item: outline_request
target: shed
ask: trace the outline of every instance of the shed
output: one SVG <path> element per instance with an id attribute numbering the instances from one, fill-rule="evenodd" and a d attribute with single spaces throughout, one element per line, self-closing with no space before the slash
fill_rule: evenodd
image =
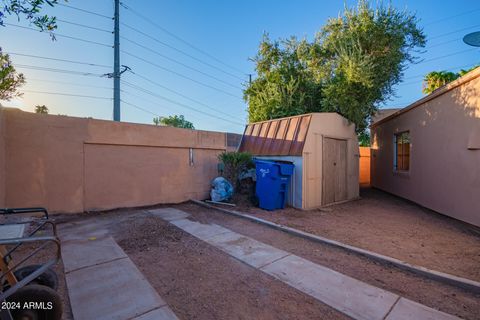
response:
<path id="1" fill-rule="evenodd" d="M 238 151 L 251 152 L 255 157 L 260 159 L 290 161 L 294 163 L 295 169 L 291 182 L 287 203 L 295 208 L 306 209 L 312 209 L 336 203 L 358 198 L 359 194 L 359 178 L 358 167 L 359 147 L 354 125 L 345 118 L 336 113 L 313 113 L 302 115 L 249 124 L 246 128 Z"/>

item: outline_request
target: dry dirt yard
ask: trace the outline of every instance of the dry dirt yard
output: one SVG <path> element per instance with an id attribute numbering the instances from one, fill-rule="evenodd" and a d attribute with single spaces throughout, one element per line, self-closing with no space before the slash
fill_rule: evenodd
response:
<path id="1" fill-rule="evenodd" d="M 421 207 L 408 201 L 375 189 L 361 189 L 361 199 L 317 210 L 305 211 L 289 208 L 283 210 L 267 211 L 246 205 L 244 200 L 241 205 L 230 209 L 254 215 L 260 218 L 369 250 L 429 268 L 474 280 L 480 281 L 480 230 L 456 220 Z"/>

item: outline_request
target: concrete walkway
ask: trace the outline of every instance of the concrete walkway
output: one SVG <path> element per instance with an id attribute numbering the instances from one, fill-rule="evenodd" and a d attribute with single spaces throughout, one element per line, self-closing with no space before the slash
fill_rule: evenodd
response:
<path id="1" fill-rule="evenodd" d="M 75 320 L 107 319 L 130 320 L 168 320 L 178 319 L 175 315 L 125 253 L 109 235 L 105 225 L 98 221 L 90 221 L 59 226 L 59 232 L 62 243 L 62 254 L 69 296 L 73 314 Z"/>
<path id="2" fill-rule="evenodd" d="M 428 307 L 352 278 L 330 269 L 240 234 L 215 224 L 204 224 L 187 219 L 188 213 L 175 209 L 167 208 L 163 209 L 149 210 L 150 214 L 157 216 L 200 239 L 216 247 L 239 260 L 259 270 L 268 274 L 355 319 L 376 320 L 420 320 L 425 319 L 436 320 L 459 319 L 453 316 Z"/>

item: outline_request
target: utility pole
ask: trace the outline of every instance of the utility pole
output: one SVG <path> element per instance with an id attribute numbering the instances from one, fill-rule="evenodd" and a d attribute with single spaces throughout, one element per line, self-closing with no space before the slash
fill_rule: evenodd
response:
<path id="1" fill-rule="evenodd" d="M 121 74 L 120 69 L 120 45 L 119 14 L 120 0 L 115 0 L 114 30 L 114 62 L 113 79 L 114 83 L 113 116 L 113 121 L 120 121 L 120 78 Z"/>

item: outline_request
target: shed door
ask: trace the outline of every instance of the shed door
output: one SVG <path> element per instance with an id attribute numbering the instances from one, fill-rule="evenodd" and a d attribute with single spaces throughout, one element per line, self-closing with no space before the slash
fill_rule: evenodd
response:
<path id="1" fill-rule="evenodd" d="M 329 204 L 347 199 L 347 141 L 338 139 L 324 138 L 323 143 L 323 205 Z"/>

